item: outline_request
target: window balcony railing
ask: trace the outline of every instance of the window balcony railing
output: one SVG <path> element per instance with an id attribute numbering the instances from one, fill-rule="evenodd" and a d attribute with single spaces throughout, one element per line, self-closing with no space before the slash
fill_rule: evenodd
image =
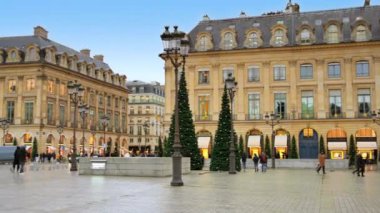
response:
<path id="1" fill-rule="evenodd" d="M 22 124 L 32 124 L 33 122 L 31 118 L 31 120 L 25 119 L 23 121 L 22 119 Z"/>
<path id="2" fill-rule="evenodd" d="M 212 119 L 212 115 L 207 114 L 205 115 L 195 115 L 195 121 L 211 121 Z"/>
<path id="3" fill-rule="evenodd" d="M 372 117 L 372 113 L 370 112 L 365 113 L 361 112 L 356 112 L 355 115 L 356 118 L 364 118 L 371 119 Z"/>
<path id="4" fill-rule="evenodd" d="M 55 120 L 48 120 L 47 123 L 47 125 L 55 125 Z"/>
<path id="5" fill-rule="evenodd" d="M 289 113 L 281 113 L 277 114 L 278 118 L 282 120 L 287 120 L 291 119 L 291 117 Z M 264 118 L 265 120 L 265 117 Z"/>
<path id="6" fill-rule="evenodd" d="M 259 120 L 263 119 L 263 118 L 262 114 L 246 114 L 246 120 Z"/>
<path id="7" fill-rule="evenodd" d="M 337 113 L 329 112 L 328 112 L 326 117 L 330 119 L 339 119 L 344 118 L 346 117 L 344 112 Z"/>
<path id="8" fill-rule="evenodd" d="M 307 119 L 305 120 L 309 119 L 313 119 L 317 118 L 317 117 L 316 113 L 312 112 L 306 112 L 308 113 L 304 112 L 306 113 L 301 113 L 298 115 L 300 119 Z"/>

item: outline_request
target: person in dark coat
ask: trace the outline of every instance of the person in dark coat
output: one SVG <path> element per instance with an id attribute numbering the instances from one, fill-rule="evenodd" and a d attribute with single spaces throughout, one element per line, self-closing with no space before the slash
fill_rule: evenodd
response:
<path id="1" fill-rule="evenodd" d="M 263 153 L 260 155 L 260 162 L 262 165 L 262 172 L 266 172 L 267 168 L 267 156 L 265 152 L 261 152 Z"/>
<path id="2" fill-rule="evenodd" d="M 16 171 L 18 172 L 20 168 L 19 156 L 20 154 L 20 148 L 21 147 L 17 146 L 15 151 L 14 153 L 14 157 L 13 164 L 11 168 L 11 171 L 13 172 L 15 171 L 15 167 L 17 170 Z M 17 166 L 17 168 L 16 167 Z"/>
<path id="3" fill-rule="evenodd" d="M 254 153 L 254 155 L 253 159 L 255 172 L 258 172 L 259 171 L 258 166 L 259 158 L 256 153 L 255 155 Z"/>
<path id="4" fill-rule="evenodd" d="M 364 177 L 365 169 L 365 165 L 366 159 L 365 159 L 361 156 L 358 162 L 359 170 L 357 175 L 360 176 L 359 173 L 361 173 L 361 176 Z"/>
<path id="5" fill-rule="evenodd" d="M 246 152 L 243 151 L 242 154 L 241 158 L 242 158 L 243 169 L 245 173 L 246 168 L 246 164 L 247 156 Z"/>
<path id="6" fill-rule="evenodd" d="M 26 159 L 26 151 L 25 146 L 22 146 L 20 149 L 20 153 L 18 158 L 20 165 L 20 171 L 18 172 L 23 173 L 24 171 L 24 167 Z"/>
<path id="7" fill-rule="evenodd" d="M 360 162 L 362 159 L 362 157 L 360 153 L 359 152 L 356 156 L 355 166 L 355 170 L 352 172 L 354 175 L 356 172 L 359 177 L 360 167 Z"/>

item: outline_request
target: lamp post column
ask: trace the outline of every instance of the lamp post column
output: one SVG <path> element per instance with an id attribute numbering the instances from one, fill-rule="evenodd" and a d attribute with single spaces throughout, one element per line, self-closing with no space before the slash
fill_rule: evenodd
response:
<path id="1" fill-rule="evenodd" d="M 5 146 L 5 135 L 6 131 L 9 127 L 10 122 L 6 119 L 5 118 L 0 120 L 1 124 L 1 128 L 3 129 L 3 146 Z"/>
<path id="2" fill-rule="evenodd" d="M 232 77 L 232 73 L 230 73 L 229 72 L 228 77 L 225 81 L 225 86 L 228 92 L 230 99 L 231 110 L 230 108 L 231 116 L 231 126 L 229 154 L 229 174 L 236 174 L 236 152 L 234 136 L 233 119 L 234 121 L 233 109 L 234 97 L 236 90 L 237 82 L 236 82 L 234 77 Z"/>

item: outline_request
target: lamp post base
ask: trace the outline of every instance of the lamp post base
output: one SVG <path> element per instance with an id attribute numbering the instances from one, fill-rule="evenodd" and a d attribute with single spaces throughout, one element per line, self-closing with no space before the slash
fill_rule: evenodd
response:
<path id="1" fill-rule="evenodd" d="M 179 151 L 175 151 L 172 157 L 173 170 L 172 177 L 171 186 L 182 186 L 184 185 L 182 179 L 182 157 L 180 152 Z"/>
<path id="2" fill-rule="evenodd" d="M 229 174 L 236 174 L 236 171 L 229 171 Z"/>

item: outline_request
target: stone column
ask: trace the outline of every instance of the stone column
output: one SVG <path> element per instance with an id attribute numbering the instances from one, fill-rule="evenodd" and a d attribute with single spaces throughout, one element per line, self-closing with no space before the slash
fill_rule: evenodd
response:
<path id="1" fill-rule="evenodd" d="M 37 76 L 36 81 L 36 89 L 35 87 L 36 95 L 34 114 L 35 113 L 33 124 L 46 124 L 47 122 L 47 118 L 46 114 L 47 110 L 47 99 L 46 86 L 45 84 L 46 80 L 46 76 Z"/>
<path id="2" fill-rule="evenodd" d="M 375 88 L 371 97 L 371 98 L 375 99 L 372 101 L 375 103 L 374 108 L 375 106 L 374 110 L 380 109 L 380 100 L 379 96 L 380 90 L 380 68 L 379 70 L 380 64 L 380 57 L 374 57 L 374 65 L 372 69 L 375 73 Z"/>
<path id="3" fill-rule="evenodd" d="M 195 104 L 196 100 L 195 99 L 195 88 L 198 82 L 195 80 L 196 78 L 197 73 L 195 69 L 195 65 L 191 65 L 189 64 L 185 69 L 187 86 L 189 98 L 189 104 L 194 116 L 195 108 L 197 107 Z"/>
<path id="4" fill-rule="evenodd" d="M 5 85 L 7 85 L 5 79 L 5 77 L 0 77 L 0 88 L 4 88 L 4 91 L 2 92 L 0 92 L 0 108 L 1 106 L 0 114 L 0 118 L 5 118 L 7 114 L 6 112 L 7 108 L 6 103 L 4 101 L 4 94 L 8 92 L 8 87 Z M 1 63 L 1 59 L 0 57 L 0 61 Z"/>
<path id="5" fill-rule="evenodd" d="M 291 60 L 293 61 L 289 61 L 289 80 L 290 84 L 289 99 L 288 111 L 287 113 L 291 115 L 290 118 L 292 119 L 296 119 L 297 117 L 297 115 L 293 113 L 296 112 L 298 112 L 297 108 L 299 101 L 297 98 L 297 89 L 296 84 L 297 80 L 297 76 L 296 74 L 297 70 L 296 66 L 297 64 L 295 60 Z"/>
<path id="6" fill-rule="evenodd" d="M 212 118 L 213 121 L 217 121 L 218 119 L 220 108 L 221 98 L 219 90 L 220 86 L 222 83 L 220 67 L 220 64 L 218 63 L 213 63 L 211 67 L 210 76 L 210 81 L 212 85 L 213 91 L 213 97 L 212 97 L 214 101 L 212 101 L 213 106 L 212 107 L 213 111 Z"/>
<path id="7" fill-rule="evenodd" d="M 55 104 L 55 109 L 54 116 L 55 124 L 58 125 L 60 121 L 59 122 L 60 108 L 60 104 L 59 100 L 60 92 L 60 81 L 61 80 L 57 79 L 55 81 L 55 99 L 56 97 Z"/>
<path id="8" fill-rule="evenodd" d="M 24 78 L 23 76 L 19 76 L 18 78 L 17 87 L 17 100 L 15 108 L 15 124 L 18 125 L 22 123 L 23 115 L 22 116 L 22 111 L 24 103 L 23 102 L 23 98 L 24 82 Z"/>
<path id="9" fill-rule="evenodd" d="M 352 80 L 352 62 L 351 58 L 345 58 L 344 61 L 344 69 L 346 86 L 345 88 L 345 92 L 346 106 L 344 111 L 346 112 L 346 118 L 354 118 L 355 116 L 354 108 L 353 107 L 353 103 L 354 97 L 353 97 Z"/>
<path id="10" fill-rule="evenodd" d="M 271 82 L 270 77 L 271 77 L 270 62 L 268 61 L 266 61 L 262 63 L 263 71 L 263 79 L 264 89 L 263 96 L 259 98 L 262 100 L 263 100 L 262 107 L 263 105 L 261 114 L 265 115 L 264 114 L 267 112 L 269 112 L 269 113 L 273 111 L 273 104 L 270 103 L 273 103 L 272 97 L 270 93 L 270 86 Z"/>
<path id="11" fill-rule="evenodd" d="M 325 94 L 324 85 L 324 75 L 325 71 L 324 66 L 325 66 L 324 61 L 323 59 L 318 59 L 316 62 L 317 66 L 316 70 L 317 80 L 317 98 L 316 96 L 317 102 L 316 106 L 318 117 L 319 119 L 324 118 L 326 118 L 325 101 L 326 98 L 328 101 L 328 93 L 327 95 Z"/>
<path id="12" fill-rule="evenodd" d="M 246 98 L 247 98 L 244 94 L 244 80 L 245 64 L 243 63 L 241 63 L 237 65 L 237 71 L 235 75 L 236 76 L 237 86 L 236 90 L 237 89 L 234 100 L 234 114 L 238 115 L 237 116 L 237 120 L 245 120 L 244 107 L 246 104 Z"/>

